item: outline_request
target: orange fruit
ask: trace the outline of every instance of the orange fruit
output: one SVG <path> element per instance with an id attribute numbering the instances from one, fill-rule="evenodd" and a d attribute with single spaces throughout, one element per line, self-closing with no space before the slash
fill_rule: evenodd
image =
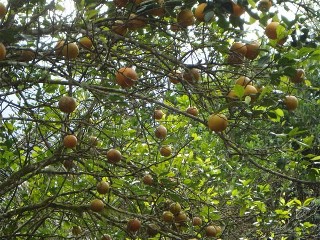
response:
<path id="1" fill-rule="evenodd" d="M 209 237 L 215 237 L 217 234 L 217 229 L 213 226 L 207 226 L 205 229 L 206 236 Z"/>
<path id="2" fill-rule="evenodd" d="M 141 223 L 140 220 L 136 219 L 130 219 L 127 224 L 127 229 L 130 231 L 134 232 L 138 231 L 141 227 Z"/>
<path id="3" fill-rule="evenodd" d="M 120 153 L 121 152 L 115 149 L 110 149 L 109 151 L 108 149 L 107 156 L 107 160 L 111 163 L 116 163 L 120 161 L 122 157 L 122 154 Z"/>
<path id="4" fill-rule="evenodd" d="M 164 8 L 162 7 L 158 7 L 160 8 L 155 8 L 150 10 L 149 12 L 148 10 L 148 13 L 154 16 L 156 16 L 160 17 L 164 16 L 166 12 Z"/>
<path id="5" fill-rule="evenodd" d="M 134 69 L 129 67 L 122 67 L 117 71 L 116 76 L 115 74 L 117 84 L 121 86 L 123 88 L 129 88 L 133 86 L 138 79 L 138 76 Z"/>
<path id="6" fill-rule="evenodd" d="M 280 25 L 279 22 L 271 22 L 266 26 L 265 31 L 266 36 L 270 39 L 277 39 L 277 27 Z"/>
<path id="7" fill-rule="evenodd" d="M 243 76 L 239 77 L 236 81 L 235 84 L 243 86 L 252 85 L 252 80 L 251 82 L 250 78 Z"/>
<path id="8" fill-rule="evenodd" d="M 80 46 L 82 46 L 84 48 L 88 49 L 92 48 L 93 44 L 91 39 L 88 37 L 82 37 L 79 41 Z"/>
<path id="9" fill-rule="evenodd" d="M 101 240 L 112 240 L 111 236 L 107 234 L 104 234 L 101 238 Z"/>
<path id="10" fill-rule="evenodd" d="M 289 95 L 285 97 L 284 102 L 284 103 L 289 111 L 291 111 L 295 110 L 298 106 L 298 100 L 295 96 Z"/>
<path id="11" fill-rule="evenodd" d="M 204 22 L 205 13 L 204 12 L 205 7 L 206 9 L 207 3 L 202 3 L 200 4 L 199 4 L 195 10 L 194 15 L 195 18 L 200 22 Z"/>
<path id="12" fill-rule="evenodd" d="M 62 96 L 59 101 L 58 106 L 58 107 L 62 112 L 67 113 L 72 113 L 76 108 L 76 103 L 75 99 L 69 96 Z"/>
<path id="13" fill-rule="evenodd" d="M 190 83 L 194 83 L 199 81 L 200 79 L 200 73 L 198 69 L 196 68 L 190 68 L 192 69 L 188 69 L 184 72 L 183 77 L 184 80 Z"/>
<path id="14" fill-rule="evenodd" d="M 170 29 L 171 31 L 176 32 L 180 31 L 181 29 L 180 25 L 177 23 L 173 23 L 172 25 L 171 23 Z"/>
<path id="15" fill-rule="evenodd" d="M 192 225 L 194 226 L 198 226 L 202 225 L 202 219 L 199 217 L 193 217 L 192 221 Z"/>
<path id="16" fill-rule="evenodd" d="M 80 235 L 82 232 L 82 230 L 80 226 L 73 226 L 72 229 L 72 234 L 78 236 L 76 235 Z"/>
<path id="17" fill-rule="evenodd" d="M 172 212 L 168 211 L 164 211 L 162 215 L 162 220 L 165 222 L 173 222 L 174 218 L 174 216 Z"/>
<path id="18" fill-rule="evenodd" d="M 129 19 L 127 25 L 129 29 L 134 30 L 145 27 L 147 25 L 147 21 L 145 17 L 136 15 L 137 14 L 130 14 Z"/>
<path id="19" fill-rule="evenodd" d="M 175 216 L 175 219 L 174 217 L 175 222 L 179 223 L 187 221 L 188 218 L 185 212 L 181 211 Z"/>
<path id="20" fill-rule="evenodd" d="M 106 181 L 102 181 L 98 183 L 96 187 L 97 188 L 97 192 L 101 194 L 105 194 L 109 191 L 110 187 L 109 183 L 105 182 Z"/>
<path id="21" fill-rule="evenodd" d="M 35 52 L 31 50 L 22 50 L 20 54 L 20 61 L 22 61 L 26 62 L 31 61 L 35 59 Z"/>
<path id="22" fill-rule="evenodd" d="M 62 49 L 62 55 L 68 59 L 75 59 L 79 54 L 79 50 L 78 46 L 74 43 L 69 43 L 65 45 L 64 45 Z"/>
<path id="23" fill-rule="evenodd" d="M 2 3 L 0 3 L 0 18 L 4 18 L 7 12 L 6 6 Z"/>
<path id="24" fill-rule="evenodd" d="M 176 215 L 182 210 L 181 205 L 177 202 L 173 203 L 171 203 L 169 207 L 170 212 L 174 214 L 175 215 Z"/>
<path id="25" fill-rule="evenodd" d="M 162 139 L 166 138 L 167 133 L 167 129 L 162 125 L 160 125 L 156 128 L 155 132 L 155 136 L 160 139 Z"/>
<path id="26" fill-rule="evenodd" d="M 223 114 L 213 114 L 209 116 L 208 121 L 208 125 L 209 129 L 216 132 L 220 132 L 224 131 L 227 127 L 228 125 L 228 121 L 227 117 Z"/>
<path id="27" fill-rule="evenodd" d="M 195 107 L 188 107 L 186 111 L 187 113 L 194 116 L 198 116 L 199 112 L 197 108 Z"/>
<path id="28" fill-rule="evenodd" d="M 95 200 L 92 200 L 90 205 L 90 209 L 95 212 L 101 212 L 104 208 L 105 205 L 104 204 L 102 200 L 98 199 L 93 199 Z"/>
<path id="29" fill-rule="evenodd" d="M 180 83 L 183 78 L 183 74 L 178 70 L 174 70 L 170 73 L 169 73 L 168 77 L 170 82 L 174 83 L 172 84 L 176 84 Z"/>
<path id="30" fill-rule="evenodd" d="M 62 51 L 64 44 L 65 46 L 65 41 L 61 40 L 59 40 L 54 49 L 55 51 L 56 56 L 62 56 Z"/>
<path id="31" fill-rule="evenodd" d="M 257 9 L 263 12 L 268 12 L 269 10 L 272 6 L 272 1 L 270 0 L 261 0 L 258 2 L 258 6 Z"/>
<path id="32" fill-rule="evenodd" d="M 122 36 L 126 35 L 126 34 L 128 31 L 128 29 L 123 21 L 120 20 L 116 20 L 114 24 L 111 29 L 113 32 L 117 34 Z"/>
<path id="33" fill-rule="evenodd" d="M 120 7 L 118 8 L 124 7 L 128 4 L 129 0 L 114 0 L 114 4 L 118 7 Z"/>
<path id="34" fill-rule="evenodd" d="M 250 85 L 246 85 L 244 89 L 244 94 L 245 96 L 254 95 L 258 93 L 258 91 L 254 86 Z"/>
<path id="35" fill-rule="evenodd" d="M 154 115 L 154 119 L 158 120 L 162 119 L 162 118 L 164 115 L 163 111 L 159 109 L 156 109 L 154 112 L 154 113 L 153 117 Z"/>
<path id="36" fill-rule="evenodd" d="M 77 144 L 77 139 L 75 135 L 68 135 L 64 137 L 63 141 L 63 145 L 67 148 L 74 148 Z"/>
<path id="37" fill-rule="evenodd" d="M 305 73 L 303 69 L 296 69 L 295 75 L 289 79 L 291 80 L 290 81 L 294 83 L 300 83 L 304 81 L 304 77 Z"/>
<path id="38" fill-rule="evenodd" d="M 238 42 L 234 42 L 231 47 L 230 50 L 232 53 L 236 53 L 241 55 L 244 56 L 246 55 L 247 49 L 246 45 L 242 43 Z"/>
<path id="39" fill-rule="evenodd" d="M 145 174 L 147 175 L 144 175 L 142 180 L 144 184 L 149 185 L 149 186 L 153 184 L 153 177 L 149 174 Z"/>
<path id="40" fill-rule="evenodd" d="M 166 145 L 167 146 L 163 146 L 160 148 L 160 152 L 161 156 L 167 157 L 171 156 L 172 150 L 172 148 L 170 146 Z"/>
<path id="41" fill-rule="evenodd" d="M 4 45 L 2 45 L 4 44 L 0 42 L 0 60 L 4 60 L 6 56 L 6 49 Z"/>
<path id="42" fill-rule="evenodd" d="M 240 17 L 244 12 L 245 14 L 245 9 L 241 6 L 232 2 L 232 15 L 236 17 Z"/>
<path id="43" fill-rule="evenodd" d="M 259 43 L 255 42 L 253 42 L 251 43 L 246 45 L 247 51 L 245 55 L 246 58 L 252 60 L 256 59 L 259 54 L 260 49 L 259 51 L 260 46 Z"/>
<path id="44" fill-rule="evenodd" d="M 238 96 L 236 95 L 234 90 L 230 90 L 227 95 L 227 99 L 228 98 L 233 100 L 238 98 Z"/>
<path id="45" fill-rule="evenodd" d="M 180 11 L 177 16 L 177 22 L 180 26 L 185 27 L 187 27 L 193 25 L 195 22 L 194 16 L 191 10 L 189 9 L 184 9 Z"/>

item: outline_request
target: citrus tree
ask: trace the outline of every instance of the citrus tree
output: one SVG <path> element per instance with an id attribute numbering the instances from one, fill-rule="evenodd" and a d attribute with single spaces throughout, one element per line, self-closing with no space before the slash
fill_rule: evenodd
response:
<path id="1" fill-rule="evenodd" d="M 320 86 L 318 64 L 320 59 L 319 36 L 319 5 L 313 1 L 292 1 L 246 0 L 235 2 L 228 0 L 200 1 L 165 0 L 63 1 L 33 1 L 10 0 L 0 4 L 1 125 L 0 172 L 0 239 L 255 239 L 315 239 L 320 237 L 320 135 Z"/>

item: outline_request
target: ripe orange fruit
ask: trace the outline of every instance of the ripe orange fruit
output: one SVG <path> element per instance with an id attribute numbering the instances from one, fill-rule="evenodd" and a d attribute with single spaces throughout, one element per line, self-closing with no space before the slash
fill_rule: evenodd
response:
<path id="1" fill-rule="evenodd" d="M 80 235 L 82 232 L 82 230 L 80 226 L 73 226 L 72 229 L 72 234 L 78 236 L 76 235 Z"/>
<path id="2" fill-rule="evenodd" d="M 114 3 L 117 7 L 122 8 L 120 7 L 125 7 L 129 1 L 130 0 L 114 0 Z"/>
<path id="3" fill-rule="evenodd" d="M 2 45 L 4 44 L 0 42 L 0 60 L 4 60 L 6 56 L 6 49 L 4 45 Z"/>
<path id="4" fill-rule="evenodd" d="M 204 22 L 205 13 L 204 12 L 205 7 L 206 9 L 207 3 L 202 3 L 198 5 L 194 13 L 195 18 L 200 22 Z"/>
<path id="5" fill-rule="evenodd" d="M 199 81 L 200 79 L 200 73 L 198 69 L 196 68 L 190 68 L 192 69 L 188 69 L 184 72 L 183 77 L 184 80 L 190 83 L 194 83 Z"/>
<path id="6" fill-rule="evenodd" d="M 228 122 L 227 117 L 223 114 L 213 114 L 209 116 L 208 121 L 208 125 L 209 129 L 216 132 L 220 132 L 224 131 L 227 127 L 228 126 Z"/>
<path id="7" fill-rule="evenodd" d="M 62 49 L 62 55 L 68 59 L 75 59 L 79 54 L 79 50 L 78 46 L 74 43 L 69 43 L 65 45 L 64 45 Z"/>
<path id="8" fill-rule="evenodd" d="M 147 25 L 147 21 L 145 17 L 136 15 L 137 14 L 130 14 L 129 19 L 127 25 L 129 29 L 134 30 L 145 27 Z"/>
<path id="9" fill-rule="evenodd" d="M 104 208 L 104 204 L 102 200 L 98 199 L 93 199 L 95 200 L 92 200 L 90 205 L 90 209 L 95 212 L 101 212 Z"/>
<path id="10" fill-rule="evenodd" d="M 160 152 L 161 156 L 167 157 L 171 156 L 172 150 L 172 148 L 170 146 L 166 145 L 167 146 L 163 146 L 160 148 Z"/>
<path id="11" fill-rule="evenodd" d="M 173 70 L 173 72 L 169 73 L 168 77 L 170 82 L 173 82 L 171 83 L 176 84 L 180 83 L 183 78 L 183 74 L 178 70 Z"/>
<path id="12" fill-rule="evenodd" d="M 259 43 L 255 42 L 253 42 L 251 43 L 246 45 L 247 51 L 245 55 L 246 58 L 252 60 L 256 59 L 259 54 L 260 50 L 259 51 L 260 46 Z"/>
<path id="13" fill-rule="evenodd" d="M 154 119 L 158 120 L 162 119 L 162 118 L 164 115 L 163 111 L 159 109 L 156 109 L 154 112 L 154 116 L 153 114 Z"/>
<path id="14" fill-rule="evenodd" d="M 165 222 L 169 222 L 167 223 L 173 222 L 174 218 L 174 216 L 172 212 L 168 211 L 164 211 L 162 215 L 162 220 Z"/>
<path id="15" fill-rule="evenodd" d="M 101 238 L 101 240 L 112 240 L 111 236 L 107 234 L 104 234 Z"/>
<path id="16" fill-rule="evenodd" d="M 193 25 L 195 22 L 194 16 L 191 10 L 189 9 L 184 9 L 180 11 L 177 16 L 177 22 L 180 26 L 185 27 L 187 27 Z"/>
<path id="17" fill-rule="evenodd" d="M 144 184 L 149 185 L 149 186 L 153 184 L 153 177 L 149 174 L 145 174 L 147 175 L 144 175 L 142 180 Z"/>
<path id="18" fill-rule="evenodd" d="M 123 88 L 129 88 L 133 86 L 138 79 L 138 76 L 134 69 L 129 67 L 122 67 L 117 71 L 116 76 L 115 74 L 117 84 L 121 86 Z"/>
<path id="19" fill-rule="evenodd" d="M 251 82 L 250 78 L 243 76 L 239 77 L 236 81 L 235 84 L 243 86 L 252 85 L 252 80 Z"/>
<path id="20" fill-rule="evenodd" d="M 202 225 L 202 219 L 199 217 L 193 217 L 192 221 L 192 225 L 194 226 L 198 226 Z"/>
<path id="21" fill-rule="evenodd" d="M 19 60 L 25 62 L 31 61 L 35 59 L 35 52 L 31 50 L 22 50 L 20 54 L 20 56 Z"/>
<path id="22" fill-rule="evenodd" d="M 4 18 L 7 12 L 6 6 L 2 3 L 0 3 L 0 18 Z"/>
<path id="23" fill-rule="evenodd" d="M 160 17 L 164 16 L 166 12 L 165 9 L 166 8 L 160 7 L 159 8 L 155 8 L 150 10 L 149 12 L 148 10 L 148 13 L 154 16 L 156 16 Z"/>
<path id="24" fill-rule="evenodd" d="M 246 85 L 244 89 L 244 95 L 247 96 L 254 95 L 258 93 L 257 89 L 255 87 L 251 85 Z"/>
<path id="25" fill-rule="evenodd" d="M 188 218 L 185 212 L 181 211 L 175 216 L 175 219 L 174 217 L 175 222 L 179 223 L 187 221 Z"/>
<path id="26" fill-rule="evenodd" d="M 270 39 L 277 39 L 277 30 L 276 32 L 278 25 L 279 27 L 279 22 L 271 22 L 266 26 L 265 31 L 266 36 Z"/>
<path id="27" fill-rule="evenodd" d="M 66 135 L 63 140 L 63 145 L 67 148 L 74 148 L 77 144 L 77 139 L 75 135 Z"/>
<path id="28" fill-rule="evenodd" d="M 130 219 L 127 224 L 127 227 L 128 231 L 136 232 L 137 231 L 141 228 L 141 224 L 140 220 L 139 220 L 135 218 L 136 219 Z"/>
<path id="29" fill-rule="evenodd" d="M 239 17 L 244 13 L 245 13 L 245 9 L 239 5 L 234 3 L 233 1 L 232 4 L 232 16 Z"/>
<path id="30" fill-rule="evenodd" d="M 234 90 L 230 90 L 227 95 L 227 99 L 228 98 L 231 100 L 237 99 L 238 97 L 235 93 L 235 91 Z"/>
<path id="31" fill-rule="evenodd" d="M 93 44 L 91 39 L 88 37 L 82 37 L 79 41 L 80 46 L 84 47 L 84 48 L 88 49 L 92 48 Z"/>
<path id="32" fill-rule="evenodd" d="M 169 207 L 170 212 L 174 214 L 175 215 L 177 215 L 181 210 L 182 209 L 180 204 L 177 202 L 173 203 L 171 203 Z"/>
<path id="33" fill-rule="evenodd" d="M 99 142 L 97 137 L 93 136 L 90 136 L 89 139 L 89 143 L 88 141 L 89 146 L 97 147 L 95 146 L 97 146 Z"/>
<path id="34" fill-rule="evenodd" d="M 155 136 L 160 139 L 162 139 L 166 138 L 167 133 L 167 129 L 162 125 L 160 125 L 156 128 L 155 132 Z"/>
<path id="35" fill-rule="evenodd" d="M 199 112 L 197 108 L 195 107 L 188 107 L 186 111 L 187 113 L 194 116 L 198 116 Z"/>
<path id="36" fill-rule="evenodd" d="M 108 149 L 107 156 L 107 160 L 111 163 L 116 163 L 120 161 L 122 157 L 122 154 L 120 153 L 121 152 L 115 149 L 110 149 L 109 151 Z"/>
<path id="37" fill-rule="evenodd" d="M 147 228 L 147 234 L 152 237 L 153 237 L 158 234 L 158 233 L 160 229 L 160 227 L 158 225 L 154 224 L 152 224 L 152 223 L 148 225 Z"/>
<path id="38" fill-rule="evenodd" d="M 290 81 L 294 83 L 300 83 L 304 81 L 304 77 L 305 73 L 303 69 L 296 69 L 295 75 L 289 79 L 291 80 Z"/>
<path id="39" fill-rule="evenodd" d="M 102 181 L 98 183 L 96 187 L 97 188 L 97 192 L 101 194 L 105 194 L 109 191 L 110 187 L 109 183 L 105 182 L 106 181 Z"/>
<path id="40" fill-rule="evenodd" d="M 128 31 L 128 29 L 123 21 L 120 20 L 116 20 L 114 24 L 111 29 L 113 32 L 117 34 L 122 36 L 126 35 L 126 34 Z"/>
<path id="41" fill-rule="evenodd" d="M 207 226 L 205 229 L 206 236 L 209 237 L 215 237 L 217 234 L 217 229 L 213 226 Z"/>
<path id="42" fill-rule="evenodd" d="M 272 6 L 272 1 L 270 0 L 260 0 L 258 3 L 257 9 L 263 12 L 268 12 L 269 10 Z"/>
<path id="43" fill-rule="evenodd" d="M 243 56 L 245 56 L 247 51 L 247 48 L 245 44 L 238 42 L 234 42 L 231 47 L 230 50 L 231 52 L 239 54 Z"/>
<path id="44" fill-rule="evenodd" d="M 54 49 L 55 51 L 55 55 L 58 56 L 62 56 L 62 50 L 65 44 L 65 41 L 61 40 L 59 40 Z"/>
<path id="45" fill-rule="evenodd" d="M 284 103 L 289 111 L 291 111 L 295 110 L 298 106 L 298 100 L 295 96 L 289 95 L 285 97 L 284 102 Z"/>
<path id="46" fill-rule="evenodd" d="M 76 103 L 75 99 L 69 96 L 62 96 L 59 101 L 58 106 L 58 107 L 62 112 L 67 113 L 72 113 L 76 108 Z"/>

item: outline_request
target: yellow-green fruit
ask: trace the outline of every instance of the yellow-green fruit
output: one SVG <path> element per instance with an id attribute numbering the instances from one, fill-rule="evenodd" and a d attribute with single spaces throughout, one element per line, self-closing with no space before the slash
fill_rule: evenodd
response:
<path id="1" fill-rule="evenodd" d="M 97 188 L 98 193 L 103 194 L 105 194 L 109 191 L 110 187 L 109 183 L 105 182 L 106 181 L 102 181 L 98 183 L 96 188 Z"/>
<path id="2" fill-rule="evenodd" d="M 213 114 L 209 116 L 208 121 L 208 126 L 210 130 L 217 132 L 221 132 L 225 130 L 227 128 L 228 124 L 228 120 L 226 116 L 222 114 Z"/>
<path id="3" fill-rule="evenodd" d="M 289 95 L 285 97 L 284 102 L 288 110 L 291 111 L 295 110 L 298 106 L 298 100 L 295 96 Z"/>
<path id="4" fill-rule="evenodd" d="M 95 200 L 92 200 L 90 205 L 90 209 L 95 212 L 101 212 L 104 208 L 104 204 L 102 200 L 98 199 L 93 199 Z"/>

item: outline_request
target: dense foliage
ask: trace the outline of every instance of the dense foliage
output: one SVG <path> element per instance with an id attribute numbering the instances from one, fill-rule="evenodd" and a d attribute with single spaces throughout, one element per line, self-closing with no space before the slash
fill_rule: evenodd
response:
<path id="1" fill-rule="evenodd" d="M 107 234 L 114 239 L 301 239 L 320 239 L 320 85 L 318 64 L 320 59 L 319 4 L 315 1 L 283 0 L 279 1 L 255 0 L 232 2 L 228 0 L 199 1 L 187 0 L 122 0 L 108 1 L 80 0 L 75 1 L 11 0 L 0 7 L 0 52 L 1 78 L 0 185 L 0 239 L 100 239 Z M 244 84 L 235 84 L 236 80 L 245 76 L 250 80 Z M 97 189 L 97 183 L 106 181 L 105 190 Z M 270 22 L 280 23 L 272 33 Z M 258 48 L 249 54 L 249 46 Z M 189 10 L 197 16 L 196 22 Z"/>

